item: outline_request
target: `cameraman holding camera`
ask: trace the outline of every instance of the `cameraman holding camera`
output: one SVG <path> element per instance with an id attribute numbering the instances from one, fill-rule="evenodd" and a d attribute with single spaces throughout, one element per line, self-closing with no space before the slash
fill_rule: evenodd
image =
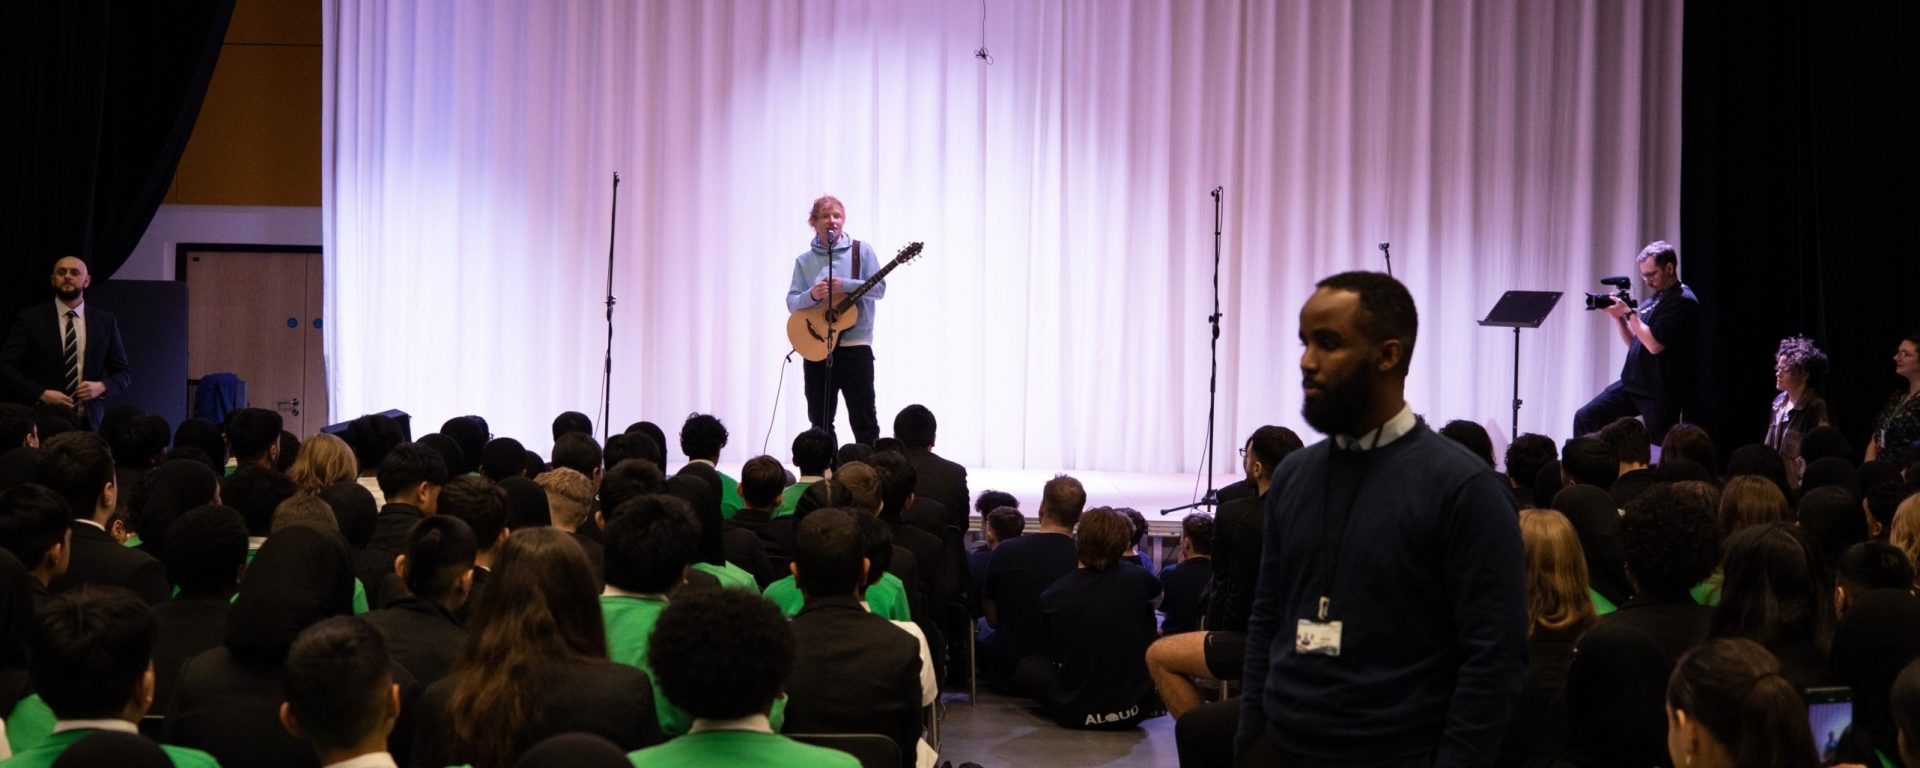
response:
<path id="1" fill-rule="evenodd" d="M 1624 288 L 1602 307 L 1594 297 L 1589 300 L 1589 309 L 1599 309 L 1610 315 L 1628 352 L 1620 377 L 1574 414 L 1574 436 L 1589 435 L 1620 417 L 1642 416 L 1653 444 L 1660 444 L 1669 428 L 1679 421 L 1683 404 L 1691 403 L 1695 342 L 1699 311 L 1698 299 L 1679 281 L 1676 248 L 1665 241 L 1654 241 L 1639 252 L 1635 263 L 1651 296 L 1636 309 Z"/>

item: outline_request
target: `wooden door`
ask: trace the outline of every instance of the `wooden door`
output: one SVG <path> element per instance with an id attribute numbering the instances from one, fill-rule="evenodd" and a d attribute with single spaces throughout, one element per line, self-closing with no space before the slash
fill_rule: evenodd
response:
<path id="1" fill-rule="evenodd" d="M 305 439 L 328 422 L 320 307 L 323 291 L 320 253 L 292 252 L 189 251 L 184 263 L 189 295 L 189 375 L 195 377 L 217 372 L 233 372 L 248 384 L 249 406 L 279 410 L 288 431 Z"/>

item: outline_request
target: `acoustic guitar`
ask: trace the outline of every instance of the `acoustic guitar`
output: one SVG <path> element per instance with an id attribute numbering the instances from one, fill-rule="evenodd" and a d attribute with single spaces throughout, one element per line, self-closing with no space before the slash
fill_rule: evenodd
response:
<path id="1" fill-rule="evenodd" d="M 896 267 L 914 260 L 921 254 L 923 242 L 912 242 L 898 252 L 894 259 L 869 278 L 856 290 L 839 296 L 838 301 L 831 303 L 823 302 L 814 306 L 792 312 L 787 323 L 787 334 L 794 349 L 809 361 L 823 361 L 838 344 L 840 334 L 855 324 L 859 318 L 858 302 L 872 286 L 882 280 Z"/>

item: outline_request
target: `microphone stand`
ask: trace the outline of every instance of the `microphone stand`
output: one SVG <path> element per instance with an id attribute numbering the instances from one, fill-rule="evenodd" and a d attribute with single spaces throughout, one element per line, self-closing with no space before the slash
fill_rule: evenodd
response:
<path id="1" fill-rule="evenodd" d="M 617 298 L 613 295 L 613 286 L 618 189 L 620 179 L 616 170 L 612 177 L 612 199 L 610 211 L 609 249 L 607 259 L 607 276 L 605 301 L 607 330 L 602 387 L 602 406 L 600 414 L 603 445 L 610 435 L 609 426 L 611 390 L 611 373 L 613 365 L 614 310 Z"/>
<path id="2" fill-rule="evenodd" d="M 1217 350 L 1222 315 L 1219 304 L 1219 278 L 1222 247 L 1223 197 L 1223 187 L 1217 186 L 1209 192 L 1214 202 L 1215 223 L 1212 285 L 1213 291 L 1213 312 L 1207 317 L 1211 331 L 1210 350 L 1209 406 L 1203 463 L 1207 489 L 1199 501 L 1189 504 L 1160 510 L 1159 514 L 1163 516 L 1173 512 L 1205 506 L 1211 508 L 1217 505 L 1217 491 L 1214 486 L 1215 421 L 1218 357 Z"/>
<path id="3" fill-rule="evenodd" d="M 832 386 L 834 366 L 834 357 L 837 351 L 836 332 L 833 327 L 839 313 L 833 308 L 834 294 L 834 267 L 832 250 L 840 234 L 838 230 L 830 227 L 823 238 L 827 262 L 826 299 L 827 309 L 825 313 L 827 354 L 824 363 L 821 398 L 822 414 L 826 421 L 825 425 L 817 425 L 829 434 L 834 434 L 834 414 L 838 409 Z"/>
<path id="4" fill-rule="evenodd" d="M 1391 278 L 1392 274 L 1390 248 L 1390 243 L 1386 242 L 1382 242 L 1377 246 L 1382 253 L 1385 259 L 1387 273 Z"/>

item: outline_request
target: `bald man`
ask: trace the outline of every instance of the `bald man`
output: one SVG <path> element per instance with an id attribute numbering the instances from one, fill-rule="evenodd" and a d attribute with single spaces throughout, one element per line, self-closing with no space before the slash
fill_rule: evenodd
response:
<path id="1" fill-rule="evenodd" d="M 68 410 L 96 428 L 107 408 L 107 400 L 124 392 L 130 383 L 129 363 L 117 322 L 111 313 L 87 305 L 83 294 L 92 281 L 85 261 L 68 255 L 55 262 L 50 281 L 56 300 L 29 308 L 17 315 L 0 349 L 0 399 L 32 405 L 49 405 Z"/>

